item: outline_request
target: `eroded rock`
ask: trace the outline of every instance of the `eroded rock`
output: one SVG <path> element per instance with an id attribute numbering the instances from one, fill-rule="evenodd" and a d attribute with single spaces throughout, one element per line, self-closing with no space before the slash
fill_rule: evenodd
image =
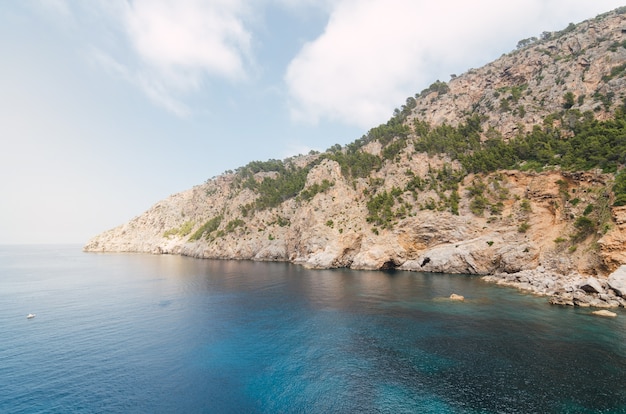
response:
<path id="1" fill-rule="evenodd" d="M 604 290 L 600 282 L 594 277 L 589 277 L 579 288 L 588 293 L 600 293 L 604 292 Z"/>
<path id="2" fill-rule="evenodd" d="M 614 290 L 616 294 L 626 299 L 626 265 L 623 265 L 620 267 L 609 276 L 607 282 L 610 288 Z"/>
<path id="3" fill-rule="evenodd" d="M 344 267 L 359 269 L 397 268 L 402 270 L 490 275 L 490 281 L 540 295 L 554 296 L 552 302 L 574 306 L 625 306 L 626 287 L 626 207 L 611 207 L 612 221 L 605 235 L 593 235 L 574 246 L 568 245 L 576 217 L 582 216 L 585 205 L 597 205 L 599 194 L 609 194 L 614 176 L 595 171 L 568 173 L 557 170 L 541 172 L 501 171 L 492 174 L 468 175 L 458 184 L 458 209 L 454 213 L 442 202 L 453 194 L 424 186 L 408 186 L 411 179 L 425 184 L 439 171 L 460 171 L 459 162 L 447 156 L 418 153 L 411 144 L 393 158 L 386 160 L 366 177 L 346 177 L 342 164 L 316 153 L 292 158 L 293 166 L 310 167 L 301 193 L 271 208 L 251 209 L 260 195 L 243 184 L 237 173 L 225 173 L 187 191 L 169 196 L 129 222 L 96 236 L 85 245 L 85 251 L 138 252 L 185 255 L 204 258 L 290 261 L 315 268 Z M 577 99 L 574 110 L 592 113 L 599 119 L 608 119 L 620 105 L 599 105 L 594 94 L 621 96 L 626 86 L 619 76 L 608 82 L 602 80 L 626 60 L 624 48 L 609 53 L 611 44 L 622 42 L 623 15 L 613 13 L 600 20 L 583 23 L 579 29 L 499 58 L 490 64 L 450 80 L 447 91 L 431 92 L 416 98 L 415 107 L 406 120 L 408 127 L 416 120 L 435 126 L 445 124 L 455 126 L 467 120 L 467 114 L 479 114 L 482 130 L 497 133 L 508 139 L 542 124 L 547 115 L 563 111 L 563 91 L 572 92 Z M 385 193 L 398 192 L 389 222 L 373 224 L 368 207 L 373 195 Z M 496 211 L 472 212 L 470 191 L 475 179 L 482 180 L 497 197 L 490 201 Z M 381 156 L 386 146 L 374 139 L 362 148 L 366 153 Z M 279 177 L 279 171 L 264 171 L 253 174 L 255 182 Z M 516 110 L 495 110 L 502 100 L 510 101 L 516 91 Z M 564 195 L 580 198 L 577 204 Z M 208 226 L 214 219 L 217 227 Z"/>

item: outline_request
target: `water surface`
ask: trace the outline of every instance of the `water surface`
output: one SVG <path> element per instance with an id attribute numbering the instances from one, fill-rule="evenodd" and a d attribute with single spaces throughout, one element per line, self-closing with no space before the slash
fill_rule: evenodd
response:
<path id="1" fill-rule="evenodd" d="M 145 413 L 198 412 L 223 413 L 317 413 L 340 412 L 432 413 L 626 413 L 626 312 L 613 319 L 590 316 L 590 310 L 550 306 L 546 300 L 484 283 L 478 277 L 397 272 L 365 272 L 345 270 L 311 271 L 291 264 L 200 260 L 175 256 L 82 253 L 78 246 L 0 246 L 0 413 L 82 413 L 105 412 Z M 462 304 L 446 299 L 452 292 L 466 296 Z M 27 313 L 37 313 L 36 319 L 26 320 Z"/>

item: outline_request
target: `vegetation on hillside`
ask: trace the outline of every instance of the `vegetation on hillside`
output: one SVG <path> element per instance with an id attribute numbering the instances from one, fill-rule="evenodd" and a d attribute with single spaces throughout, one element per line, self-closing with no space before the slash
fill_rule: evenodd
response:
<path id="1" fill-rule="evenodd" d="M 168 238 L 174 236 L 184 237 L 190 234 L 194 226 L 194 222 L 192 221 L 187 221 L 180 226 L 181 227 L 171 229 L 166 231 L 162 236 Z"/>
<path id="2" fill-rule="evenodd" d="M 218 229 L 223 219 L 223 215 L 219 215 L 212 218 L 205 223 L 197 230 L 190 236 L 189 241 L 196 241 L 204 237 L 208 239 L 214 231 Z"/>
<path id="3" fill-rule="evenodd" d="M 502 176 L 494 173 L 504 169 L 532 171 L 557 168 L 567 171 L 583 171 L 595 169 L 614 174 L 615 180 L 606 190 L 614 193 L 602 199 L 617 206 L 626 204 L 626 105 L 618 107 L 610 119 L 598 120 L 592 111 L 579 111 L 586 98 L 598 103 L 594 110 L 615 108 L 616 95 L 609 90 L 587 97 L 564 90 L 557 112 L 547 115 L 542 123 L 525 132 L 520 128 L 516 137 L 506 139 L 494 128 L 483 129 L 487 117 L 478 113 L 478 106 L 465 112 L 465 118 L 456 124 L 431 125 L 419 117 L 425 110 L 417 111 L 418 101 L 428 98 L 431 103 L 451 91 L 447 83 L 438 80 L 413 97 L 409 97 L 387 122 L 371 129 L 360 138 L 345 146 L 335 145 L 322 154 L 312 154 L 308 162 L 289 160 L 254 161 L 236 170 L 232 189 L 239 191 L 249 190 L 255 194 L 254 201 L 240 208 L 243 217 L 274 208 L 289 200 L 307 202 L 338 184 L 328 179 L 306 186 L 308 173 L 326 159 L 337 163 L 346 182 L 354 188 L 366 188 L 359 196 L 367 210 L 367 219 L 375 231 L 392 228 L 397 221 L 412 215 L 416 209 L 427 209 L 458 214 L 460 200 L 465 196 L 470 210 L 477 215 L 501 216 L 507 196 Z M 536 96 L 535 81 L 539 84 L 542 75 L 535 79 L 525 79 L 515 84 L 492 91 L 493 101 L 485 102 L 483 107 L 507 117 L 509 112 L 522 119 L 531 111 L 529 96 L 543 109 L 545 97 Z M 245 222 L 236 217 L 226 224 L 222 223 L 223 216 L 219 215 L 206 222 L 189 239 L 215 237 L 245 226 Z M 572 220 L 579 239 L 592 233 L 607 214 L 591 211 Z M 436 168 L 429 165 L 427 174 L 417 172 L 405 167 L 416 153 L 425 153 L 438 159 Z M 519 41 L 518 50 L 537 43 L 544 43 L 572 32 L 577 27 L 572 24 L 560 32 L 544 32 L 539 38 L 533 37 Z M 405 175 L 392 183 L 381 175 L 391 165 L 403 166 Z M 614 66 L 601 80 L 605 83 L 626 76 L 626 64 Z M 168 230 L 166 237 L 190 234 L 192 226 L 189 222 L 179 228 Z M 469 174 L 475 174 L 463 195 L 459 189 L 460 183 Z M 563 196 L 562 204 L 575 207 L 578 199 Z M 626 45 L 626 41 L 608 46 L 613 53 Z M 516 200 L 523 215 L 528 200 Z M 528 222 L 520 225 L 519 232 L 528 231 Z M 559 85 L 569 74 L 559 74 Z"/>
<path id="4" fill-rule="evenodd" d="M 622 169 L 626 162 L 626 112 L 622 106 L 611 120 L 599 121 L 589 112 L 583 113 L 571 108 L 549 115 L 541 126 L 535 126 L 533 130 L 507 141 L 494 130 L 482 131 L 482 117 L 476 114 L 468 117 L 456 127 L 445 124 L 433 127 L 421 120 L 415 119 L 410 129 L 406 123 L 413 101 L 409 98 L 406 105 L 386 123 L 372 129 L 360 139 L 343 147 L 335 145 L 304 167 L 298 167 L 288 161 L 271 160 L 264 162 L 255 161 L 237 170 L 237 179 L 234 185 L 254 191 L 258 196 L 253 203 L 242 208 L 243 217 L 252 212 L 276 207 L 285 201 L 294 198 L 306 202 L 336 184 L 327 180 L 304 189 L 308 172 L 325 158 L 338 163 L 345 178 L 349 180 L 368 179 L 370 189 L 365 194 L 368 213 L 367 221 L 380 229 L 392 228 L 395 222 L 410 215 L 414 208 L 447 211 L 458 215 L 460 196 L 458 190 L 459 183 L 469 173 L 479 174 L 468 190 L 469 206 L 474 215 L 482 215 L 486 211 L 493 215 L 500 214 L 504 197 L 497 179 L 484 183 L 479 175 L 504 169 L 537 170 L 558 167 L 568 171 L 583 171 L 597 168 L 609 173 L 617 173 L 612 189 L 615 194 L 615 205 L 626 205 L 626 172 Z M 384 189 L 382 181 L 370 177 L 386 163 L 395 163 L 403 152 L 424 152 L 430 155 L 444 154 L 460 163 L 461 169 L 446 164 L 440 169 L 429 169 L 427 177 L 421 177 L 408 170 L 405 188 Z M 192 235 L 193 240 L 216 230 L 222 218 L 215 217 Z M 419 192 L 432 191 L 438 196 L 417 204 Z M 375 141 L 381 146 L 380 156 L 369 152 L 364 148 Z M 577 225 L 582 235 L 587 233 L 587 228 L 581 219 Z"/>
<path id="5" fill-rule="evenodd" d="M 248 189 L 253 191 L 258 194 L 257 199 L 251 204 L 243 207 L 242 212 L 245 217 L 251 211 L 268 209 L 278 206 L 283 202 L 298 195 L 304 188 L 306 182 L 306 178 L 310 169 L 317 163 L 312 163 L 304 167 L 299 167 L 288 161 L 272 160 L 264 162 L 258 161 L 254 161 L 240 168 L 236 171 L 237 177 L 233 185 L 243 189 Z M 260 173 L 267 173 L 263 178 L 256 176 Z"/>
<path id="6" fill-rule="evenodd" d="M 479 149 L 459 154 L 454 146 L 450 146 L 444 150 L 449 155 L 460 160 L 467 172 L 490 172 L 499 169 L 540 169 L 550 166 L 558 166 L 569 171 L 580 171 L 598 168 L 605 172 L 615 172 L 626 163 L 626 117 L 623 107 L 616 111 L 614 118 L 604 121 L 595 120 L 592 113 L 581 113 L 576 110 L 568 110 L 546 117 L 543 126 L 535 126 L 531 132 L 521 135 L 507 142 L 496 135 L 481 144 Z"/>

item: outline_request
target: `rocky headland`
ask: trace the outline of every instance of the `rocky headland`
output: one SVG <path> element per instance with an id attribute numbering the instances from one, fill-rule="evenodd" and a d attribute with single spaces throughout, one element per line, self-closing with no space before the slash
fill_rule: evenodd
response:
<path id="1" fill-rule="evenodd" d="M 288 261 L 312 268 L 392 269 L 484 275 L 485 280 L 550 297 L 551 303 L 576 306 L 626 307 L 626 152 L 624 102 L 626 95 L 626 17 L 623 10 L 616 10 L 562 30 L 520 42 L 518 49 L 479 69 L 473 69 L 446 82 L 437 81 L 396 110 L 392 119 L 351 144 L 279 161 L 254 162 L 161 201 L 131 221 L 94 237 L 83 249 L 92 252 L 136 252 L 185 255 L 200 258 Z"/>

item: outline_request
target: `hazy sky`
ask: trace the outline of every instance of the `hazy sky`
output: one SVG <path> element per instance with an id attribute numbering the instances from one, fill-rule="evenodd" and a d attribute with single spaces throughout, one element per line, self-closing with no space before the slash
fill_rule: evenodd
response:
<path id="1" fill-rule="evenodd" d="M 372 127 L 386 121 L 407 99 L 437 80 L 448 81 L 451 75 L 481 66 L 514 49 L 519 40 L 559 29 L 621 6 L 620 1 L 590 0 L 423 0 L 24 0 L 0 2 L 0 142 L 0 243 L 84 243 L 93 235 L 131 219 L 163 198 L 254 160 L 278 159 L 353 141 Z"/>

